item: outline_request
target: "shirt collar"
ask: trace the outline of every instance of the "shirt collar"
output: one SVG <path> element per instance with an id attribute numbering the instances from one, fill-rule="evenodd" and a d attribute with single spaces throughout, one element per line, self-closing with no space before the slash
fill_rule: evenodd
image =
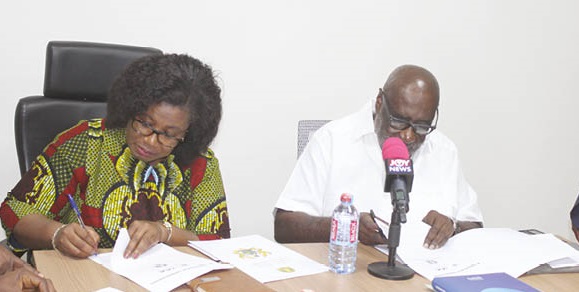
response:
<path id="1" fill-rule="evenodd" d="M 129 185 L 132 185 L 135 190 L 138 190 L 141 186 L 151 175 L 159 189 L 159 193 L 163 193 L 165 189 L 172 190 L 182 182 L 183 178 L 180 170 L 176 163 L 174 163 L 174 157 L 171 153 L 165 160 L 158 163 L 151 167 L 150 165 L 140 160 L 135 159 L 131 152 L 129 147 L 125 144 L 123 150 L 116 161 L 115 168 L 120 177 Z"/>
<path id="2" fill-rule="evenodd" d="M 355 123 L 354 127 L 361 129 L 358 136 L 353 138 L 357 139 L 364 137 L 368 135 L 372 135 L 376 136 L 374 126 L 374 119 L 373 115 L 374 107 L 374 102 L 370 99 L 355 115 L 354 123 Z"/>

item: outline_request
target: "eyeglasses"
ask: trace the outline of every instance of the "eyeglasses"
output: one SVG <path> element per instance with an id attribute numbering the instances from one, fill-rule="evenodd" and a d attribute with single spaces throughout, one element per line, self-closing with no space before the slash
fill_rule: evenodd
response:
<path id="1" fill-rule="evenodd" d="M 162 131 L 157 130 L 149 123 L 139 119 L 133 117 L 132 126 L 133 130 L 139 134 L 143 136 L 149 136 L 155 133 L 157 137 L 157 142 L 166 147 L 175 147 L 180 143 L 184 142 L 184 137 L 176 137 L 172 135 Z"/>
<path id="2" fill-rule="evenodd" d="M 438 108 L 436 109 L 435 114 L 434 123 L 432 124 L 418 123 L 414 123 L 408 120 L 395 117 L 391 114 L 383 91 L 381 88 L 380 92 L 383 103 L 386 105 L 388 111 L 390 124 L 389 122 L 390 127 L 398 131 L 402 131 L 410 127 L 412 127 L 415 133 L 422 136 L 426 135 L 430 133 L 436 129 L 438 117 Z"/>

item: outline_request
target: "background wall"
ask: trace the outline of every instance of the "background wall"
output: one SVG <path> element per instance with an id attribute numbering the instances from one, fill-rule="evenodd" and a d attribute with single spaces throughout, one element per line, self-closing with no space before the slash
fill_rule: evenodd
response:
<path id="1" fill-rule="evenodd" d="M 574 84 L 579 74 L 579 20 L 576 16 L 578 1 L 499 1 L 342 1 L 256 1 L 84 1 L 83 0 L 5 2 L 0 22 L 0 118 L 1 198 L 19 179 L 13 132 L 13 114 L 18 98 L 42 93 L 45 47 L 49 40 L 76 40 L 158 47 L 166 52 L 191 54 L 212 65 L 218 73 L 223 92 L 224 115 L 218 136 L 213 146 L 220 160 L 228 198 L 233 236 L 260 234 L 273 239 L 272 208 L 295 163 L 297 121 L 301 119 L 337 119 L 357 109 L 368 99 L 374 97 L 392 69 L 401 64 L 412 63 L 427 67 L 438 77 L 441 87 L 440 130 L 453 139 L 460 150 L 464 171 L 478 194 L 488 227 L 535 228 L 572 238 L 568 215 L 579 189 L 579 138 L 575 132 L 579 124 L 578 105 Z"/>

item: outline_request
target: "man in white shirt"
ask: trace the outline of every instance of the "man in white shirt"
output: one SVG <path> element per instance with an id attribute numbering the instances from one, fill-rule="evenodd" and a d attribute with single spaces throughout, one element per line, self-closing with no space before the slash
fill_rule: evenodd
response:
<path id="1" fill-rule="evenodd" d="M 378 233 L 379 228 L 368 213 L 372 209 L 378 217 L 389 218 L 392 211 L 390 195 L 384 192 L 385 168 L 380 147 L 388 137 L 399 137 L 406 144 L 414 163 L 414 180 L 409 202 L 408 222 L 423 222 L 431 226 L 424 242 L 424 246 L 432 249 L 441 247 L 452 235 L 468 229 L 482 227 L 482 215 L 478 206 L 476 194 L 465 179 L 460 168 L 456 147 L 448 138 L 438 131 L 434 131 L 438 117 L 439 89 L 436 78 L 426 69 L 411 64 L 397 67 L 390 75 L 383 89 L 379 90 L 375 103 L 368 103 L 359 111 L 344 118 L 330 122 L 316 132 L 300 157 L 288 182 L 275 206 L 275 237 L 278 242 L 324 242 L 329 240 L 331 213 L 339 203 L 341 193 L 353 193 L 353 203 L 360 213 L 359 240 L 366 244 L 386 244 L 386 239 Z"/>

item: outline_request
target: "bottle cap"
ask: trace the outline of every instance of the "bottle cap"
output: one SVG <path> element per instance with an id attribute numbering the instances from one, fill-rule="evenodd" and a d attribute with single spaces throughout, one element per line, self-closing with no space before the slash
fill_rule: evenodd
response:
<path id="1" fill-rule="evenodd" d="M 350 202 L 352 201 L 352 197 L 353 197 L 351 194 L 347 193 L 343 193 L 340 198 L 340 201 L 343 202 Z"/>

